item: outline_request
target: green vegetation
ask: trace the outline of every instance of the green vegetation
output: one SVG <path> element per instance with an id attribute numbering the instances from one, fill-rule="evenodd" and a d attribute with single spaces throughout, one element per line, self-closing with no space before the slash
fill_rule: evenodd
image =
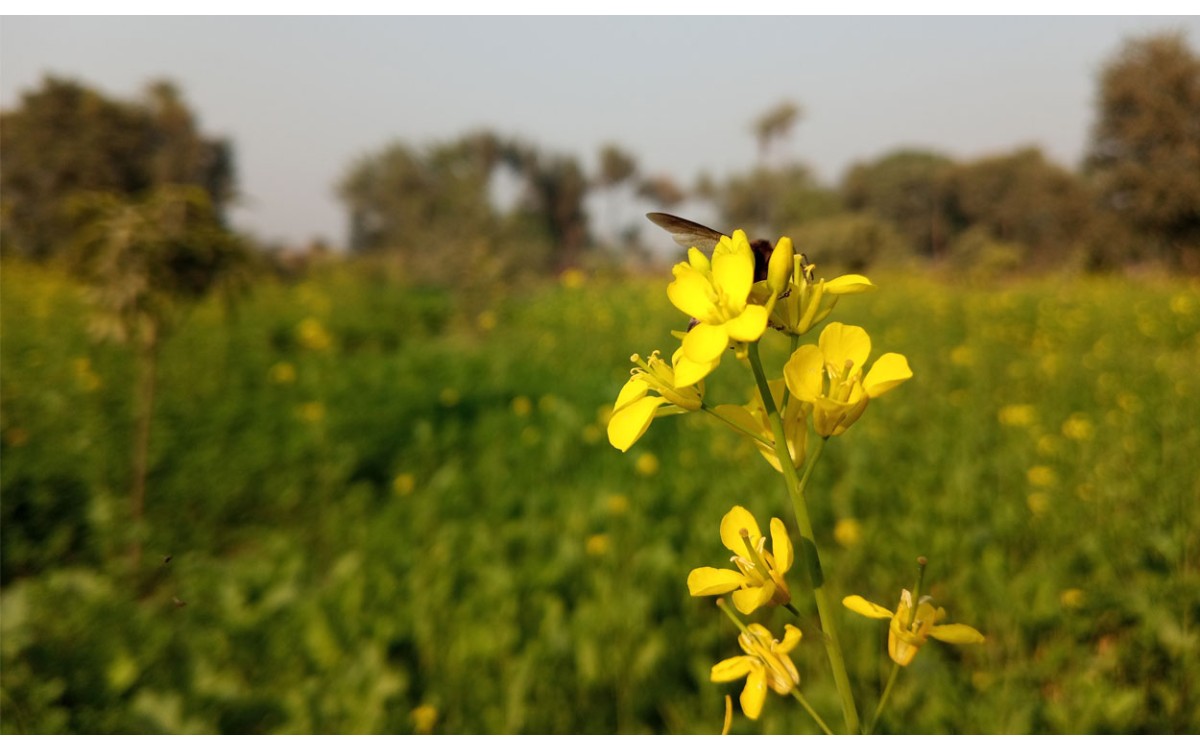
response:
<path id="1" fill-rule="evenodd" d="M 648 355 L 664 326 L 684 326 L 665 298 L 663 280 L 538 284 L 495 303 L 392 283 L 379 265 L 331 266 L 294 285 L 264 282 L 233 311 L 212 299 L 192 309 L 161 348 L 144 517 L 132 527 L 127 503 L 135 363 L 123 351 L 90 341 L 80 290 L 52 270 L 6 261 L 0 291 L 3 461 L 0 726 L 7 732 L 408 732 L 436 708 L 436 732 L 711 732 L 720 730 L 726 686 L 708 682 L 709 667 L 736 652 L 731 625 L 685 588 L 690 568 L 725 561 L 716 527 L 733 503 L 790 522 L 786 497 L 758 452 L 702 413 L 660 420 L 626 457 L 606 444 L 603 421 L 635 351 Z M 974 287 L 872 273 L 880 291 L 842 302 L 837 317 L 867 327 L 879 350 L 906 353 L 916 377 L 827 451 L 809 489 L 831 590 L 893 605 L 919 553 L 930 557 L 930 594 L 989 641 L 969 649 L 930 644 L 900 678 L 879 729 L 890 732 L 1200 732 L 1200 565 L 1200 428 L 1200 290 L 1192 280 L 1053 279 Z M 844 612 L 841 634 L 862 710 L 871 712 L 889 668 L 881 624 Z M 804 642 L 793 652 L 806 694 L 826 717 L 839 713 L 812 612 L 801 609 Z M 737 718 L 733 731 L 811 731 L 809 719 L 772 695 L 757 725 Z M 711 389 L 749 396 L 750 374 L 730 360 L 712 378 Z M 136 534 L 145 551 L 137 570 L 125 551 Z M 766 621 L 778 633 L 788 615 L 774 611 Z"/>

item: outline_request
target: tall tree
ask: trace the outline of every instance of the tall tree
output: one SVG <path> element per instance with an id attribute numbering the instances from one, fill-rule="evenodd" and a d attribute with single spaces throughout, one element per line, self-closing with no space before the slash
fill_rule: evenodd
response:
<path id="1" fill-rule="evenodd" d="M 1160 256 L 1172 265 L 1200 272 L 1200 59 L 1188 46 L 1183 34 L 1162 34 L 1129 40 L 1101 72 L 1097 116 L 1085 165 L 1099 192 L 1102 208 L 1119 216 L 1154 243 Z"/>
<path id="2" fill-rule="evenodd" d="M 101 191 L 128 198 L 144 193 L 154 187 L 170 184 L 193 184 L 205 191 L 215 217 L 224 224 L 224 211 L 234 194 L 234 169 L 231 145 L 225 140 L 201 135 L 195 117 L 172 85 L 165 82 L 152 83 L 143 100 L 128 102 L 110 99 L 74 81 L 47 77 L 40 89 L 24 94 L 19 108 L 0 114 L 0 227 L 4 251 L 43 260 L 61 253 L 74 231 L 65 206 L 73 194 L 83 191 Z"/>
<path id="3" fill-rule="evenodd" d="M 949 233 L 947 210 L 949 187 L 947 179 L 952 163 L 950 159 L 934 152 L 911 150 L 898 150 L 871 162 L 854 165 L 843 179 L 842 192 L 847 207 L 853 211 L 868 212 L 893 223 L 917 254 L 933 257 L 941 256 L 946 246 Z"/>
<path id="4" fill-rule="evenodd" d="M 760 164 L 765 166 L 768 153 L 772 144 L 788 136 L 795 125 L 803 115 L 803 110 L 799 105 L 791 101 L 785 100 L 763 114 L 754 121 L 753 128 L 759 150 Z"/>

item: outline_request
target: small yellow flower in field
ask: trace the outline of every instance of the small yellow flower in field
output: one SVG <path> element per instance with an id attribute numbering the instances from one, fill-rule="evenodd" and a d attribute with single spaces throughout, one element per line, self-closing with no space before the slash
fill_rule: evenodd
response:
<path id="1" fill-rule="evenodd" d="M 776 471 L 783 471 L 774 449 L 774 432 L 760 393 L 756 390 L 751 402 L 746 406 L 727 404 L 718 405 L 713 411 L 748 432 L 762 437 L 765 442 L 754 441 L 756 446 L 764 457 Z M 794 398 L 788 400 L 783 410 L 782 421 L 793 465 L 798 468 L 803 465 L 806 455 L 807 429 L 807 418 L 811 407 L 803 401 Z M 781 404 L 786 388 L 783 379 L 777 379 L 768 383 L 775 405 Z"/>
<path id="2" fill-rule="evenodd" d="M 479 313 L 476 319 L 477 326 L 483 331 L 491 331 L 497 326 L 497 317 L 494 311 L 486 310 Z"/>
<path id="3" fill-rule="evenodd" d="M 611 547 L 610 537 L 606 534 L 601 533 L 595 534 L 588 537 L 585 543 L 585 548 L 588 555 L 595 557 L 605 556 Z"/>
<path id="4" fill-rule="evenodd" d="M 439 716 L 439 713 L 436 707 L 426 704 L 422 704 L 413 709 L 410 713 L 414 726 L 415 733 L 420 734 L 428 734 L 432 732 Z"/>
<path id="5" fill-rule="evenodd" d="M 311 401 L 300 405 L 298 412 L 301 420 L 311 424 L 316 424 L 322 422 L 325 416 L 325 407 L 323 403 L 315 401 Z"/>
<path id="6" fill-rule="evenodd" d="M 815 431 L 823 437 L 840 435 L 856 421 L 866 409 L 870 400 L 884 394 L 913 376 L 904 355 L 889 353 L 881 355 L 864 377 L 863 367 L 870 353 L 870 338 L 863 328 L 835 322 L 825 327 L 820 336 L 818 345 L 804 345 L 795 351 L 784 367 L 785 381 L 793 396 L 813 406 L 813 422 Z"/>
<path id="7" fill-rule="evenodd" d="M 722 237 L 713 252 L 711 261 L 696 248 L 690 248 L 687 262 L 676 264 L 673 269 L 674 280 L 668 287 L 668 297 L 678 309 L 698 321 L 684 337 L 682 351 L 690 362 L 712 371 L 731 342 L 749 342 L 758 340 L 766 329 L 769 313 L 767 306 L 748 303 L 754 280 L 754 256 L 745 233 L 738 229 L 731 237 Z M 680 372 L 676 387 L 694 385 L 707 373 L 699 374 L 699 369 L 689 368 Z"/>
<path id="8" fill-rule="evenodd" d="M 90 359 L 85 357 L 74 359 L 72 363 L 77 384 L 79 385 L 80 389 L 86 392 L 92 392 L 98 390 L 101 385 L 101 380 L 92 368 Z"/>
<path id="9" fill-rule="evenodd" d="M 623 494 L 612 494 L 608 496 L 606 503 L 609 514 L 616 516 L 624 515 L 629 509 L 629 500 L 627 496 Z"/>
<path id="10" fill-rule="evenodd" d="M 672 356 L 672 365 L 668 365 L 655 350 L 646 362 L 635 354 L 630 359 L 636 366 L 632 369 L 630 379 L 620 391 L 608 422 L 607 432 L 611 444 L 623 452 L 627 451 L 646 431 L 655 417 L 698 410 L 702 406 L 703 383 L 678 386 L 678 366 L 689 366 L 681 348 Z"/>
<path id="11" fill-rule="evenodd" d="M 1083 590 L 1076 588 L 1070 588 L 1060 593 L 1060 602 L 1063 607 L 1067 609 L 1079 609 L 1084 603 L 1085 599 L 1085 595 Z"/>
<path id="12" fill-rule="evenodd" d="M 953 364 L 966 367 L 974 364 L 976 359 L 975 350 L 965 344 L 961 344 L 950 351 L 950 360 Z"/>
<path id="13" fill-rule="evenodd" d="M 1049 508 L 1050 504 L 1049 496 L 1043 492 L 1036 491 L 1030 493 L 1027 497 L 1027 507 L 1034 516 L 1043 516 Z"/>
<path id="14" fill-rule="evenodd" d="M 740 705 L 747 718 L 755 720 L 760 716 L 768 687 L 781 695 L 787 695 L 799 685 L 800 676 L 789 654 L 801 641 L 802 631 L 791 624 L 785 625 L 783 640 L 775 640 L 767 628 L 760 624 L 750 624 L 739 636 L 738 641 L 746 655 L 725 659 L 712 667 L 710 679 L 718 683 L 735 681 L 745 677 L 746 683 L 740 697 Z"/>
<path id="15" fill-rule="evenodd" d="M 1057 481 L 1057 476 L 1054 470 L 1050 467 L 1041 465 L 1030 467 L 1027 471 L 1027 480 L 1032 486 L 1045 488 L 1053 486 Z"/>
<path id="16" fill-rule="evenodd" d="M 296 371 L 294 366 L 288 362 L 278 362 L 271 367 L 268 374 L 270 381 L 277 384 L 285 384 L 294 382 L 296 378 Z"/>
<path id="17" fill-rule="evenodd" d="M 393 481 L 393 489 L 396 494 L 402 496 L 406 496 L 412 493 L 415 488 L 415 477 L 410 472 L 404 472 L 397 475 Z"/>
<path id="18" fill-rule="evenodd" d="M 658 472 L 660 464 L 658 459 L 653 453 L 641 453 L 635 461 L 635 471 L 639 474 L 647 477 L 655 475 Z"/>
<path id="19" fill-rule="evenodd" d="M 560 281 L 565 288 L 570 289 L 577 289 L 582 287 L 586 281 L 586 277 L 582 270 L 574 268 L 564 270 L 560 276 Z"/>
<path id="20" fill-rule="evenodd" d="M 321 322 L 317 319 L 310 316 L 297 325 L 297 335 L 300 343 L 303 347 L 315 351 L 324 351 L 330 348 L 332 344 L 332 338 Z"/>
<path id="21" fill-rule="evenodd" d="M 945 642 L 960 644 L 975 644 L 984 642 L 984 635 L 970 626 L 959 624 L 937 625 L 938 621 L 945 618 L 944 608 L 934 608 L 931 597 L 923 596 L 914 611 L 911 593 L 906 588 L 902 593 L 900 603 L 895 613 L 858 595 L 847 596 L 843 600 L 844 606 L 863 616 L 879 619 L 891 619 L 888 643 L 889 654 L 893 661 L 901 666 L 908 666 L 929 637 Z"/>
<path id="22" fill-rule="evenodd" d="M 447 386 L 440 391 L 438 397 L 440 404 L 446 407 L 452 407 L 459 403 L 461 396 L 457 389 Z"/>
<path id="23" fill-rule="evenodd" d="M 761 535 L 758 524 L 751 513 L 742 506 L 735 506 L 721 519 L 720 534 L 724 546 L 733 553 L 731 559 L 737 570 L 703 567 L 692 570 L 687 579 L 690 595 L 695 596 L 710 596 L 733 592 L 732 599 L 736 608 L 746 615 L 767 604 L 782 606 L 790 603 L 790 594 L 784 576 L 793 564 L 793 547 L 783 522 L 777 518 L 772 518 L 770 523 L 772 551 L 766 551 L 766 538 Z"/>
<path id="24" fill-rule="evenodd" d="M 848 548 L 858 545 L 862 540 L 863 533 L 861 524 L 858 520 L 851 518 L 844 518 L 837 521 L 834 527 L 833 534 L 834 539 L 841 547 Z"/>
<path id="25" fill-rule="evenodd" d="M 1035 408 L 1029 404 L 1011 404 L 1003 407 L 999 410 L 997 415 L 999 423 L 1006 426 L 1028 426 L 1034 423 L 1036 412 Z"/>
<path id="26" fill-rule="evenodd" d="M 526 417 L 532 412 L 532 401 L 526 396 L 521 395 L 512 399 L 511 404 L 511 408 L 514 414 L 519 417 Z"/>
<path id="27" fill-rule="evenodd" d="M 1062 424 L 1062 434 L 1070 439 L 1078 441 L 1085 441 L 1090 439 L 1094 433 L 1094 426 L 1087 416 L 1080 414 L 1074 414 Z"/>

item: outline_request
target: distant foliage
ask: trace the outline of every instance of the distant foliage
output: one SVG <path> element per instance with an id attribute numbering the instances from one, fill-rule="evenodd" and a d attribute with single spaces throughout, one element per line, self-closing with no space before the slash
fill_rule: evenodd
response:
<path id="1" fill-rule="evenodd" d="M 1200 57 L 1191 50 L 1182 34 L 1164 34 L 1129 40 L 1101 74 L 1097 117 L 1085 166 L 1099 193 L 1101 210 L 1118 215 L 1143 237 L 1149 254 L 1180 269 L 1200 272 Z"/>
<path id="2" fill-rule="evenodd" d="M 847 208 L 853 211 L 868 212 L 892 223 L 918 255 L 935 259 L 944 256 L 951 233 L 949 213 L 950 189 L 948 177 L 954 162 L 948 157 L 934 152 L 903 149 L 890 153 L 874 161 L 855 164 L 842 180 L 841 192 Z"/>
<path id="3" fill-rule="evenodd" d="M 0 227 L 4 252 L 42 260 L 63 252 L 74 229 L 66 207 L 73 194 L 90 191 L 132 197 L 167 184 L 191 184 L 204 191 L 216 217 L 223 222 L 225 209 L 234 195 L 234 159 L 229 141 L 201 134 L 196 118 L 173 85 L 162 81 L 149 85 L 142 100 L 130 102 L 111 99 L 74 81 L 47 77 L 39 90 L 25 93 L 18 108 L 0 114 Z"/>

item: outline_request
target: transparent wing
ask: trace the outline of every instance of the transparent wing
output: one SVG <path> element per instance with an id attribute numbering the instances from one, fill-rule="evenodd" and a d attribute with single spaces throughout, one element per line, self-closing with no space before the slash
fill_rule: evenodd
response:
<path id="1" fill-rule="evenodd" d="M 675 242 L 685 248 L 695 247 L 703 251 L 710 252 L 714 249 L 722 236 L 720 232 L 695 222 L 665 213 L 653 212 L 646 214 L 648 219 L 671 234 Z"/>

